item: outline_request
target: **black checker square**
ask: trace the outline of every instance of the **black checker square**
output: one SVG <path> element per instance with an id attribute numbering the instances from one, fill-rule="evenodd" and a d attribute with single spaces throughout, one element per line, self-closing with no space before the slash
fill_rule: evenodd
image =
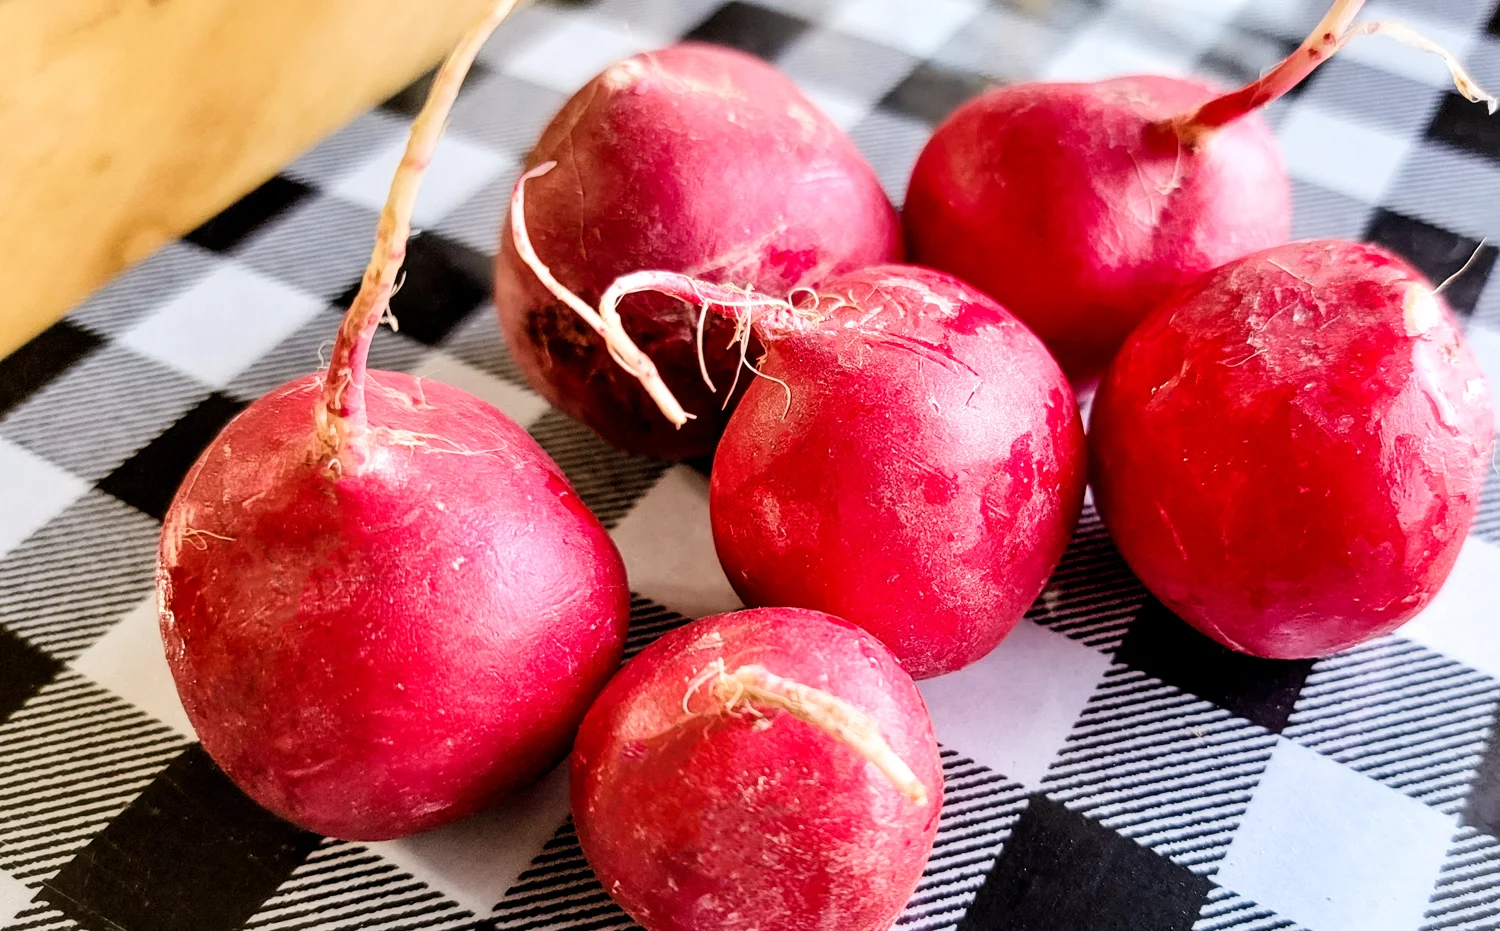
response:
<path id="1" fill-rule="evenodd" d="M 174 759 L 129 806 L 43 885 L 38 897 L 90 931 L 228 931 L 242 926 L 317 845 L 321 838 L 281 820 L 251 801 L 219 770 L 199 744 L 194 744 Z"/>
<path id="2" fill-rule="evenodd" d="M 201 453 L 217 436 L 226 424 L 245 407 L 246 403 L 216 392 L 208 396 L 161 434 L 119 466 L 98 484 L 100 489 L 158 520 L 162 519 L 181 481 Z"/>
<path id="3" fill-rule="evenodd" d="M 1212 887 L 1210 881 L 1037 792 L 1032 795 L 993 867 L 961 922 L 957 931 L 1190 931 Z"/>
<path id="4" fill-rule="evenodd" d="M 276 175 L 186 235 L 184 240 L 215 252 L 227 252 L 249 237 L 271 220 L 285 212 L 312 193 L 312 189 L 305 184 L 282 175 Z"/>
<path id="5" fill-rule="evenodd" d="M 1483 758 L 1470 786 L 1470 790 L 1462 816 L 1463 823 L 1500 840 L 1500 720 L 1492 723 Z"/>
<path id="6" fill-rule="evenodd" d="M 734 48 L 767 60 L 772 60 L 809 28 L 809 23 L 799 17 L 738 0 L 731 0 L 686 34 L 683 39 L 705 42 Z"/>
<path id="7" fill-rule="evenodd" d="M 1443 296 L 1454 309 L 1464 314 L 1472 314 L 1500 252 L 1494 245 L 1485 244 L 1382 207 L 1376 212 L 1363 238 L 1387 247 L 1412 263 L 1435 284 L 1440 284 L 1459 271 L 1473 258 L 1474 262 L 1443 290 Z"/>
<path id="8" fill-rule="evenodd" d="M 426 102 L 438 69 L 434 67 L 378 105 L 380 110 L 409 119 L 414 119 Z M 469 89 L 479 83 L 492 72 L 482 61 L 475 60 L 464 77 L 459 91 L 460 97 Z"/>
<path id="9" fill-rule="evenodd" d="M 493 271 L 490 258 L 482 253 L 438 233 L 424 230 L 410 239 L 395 295 L 391 298 L 391 313 L 396 318 L 399 333 L 430 346 L 438 344 L 490 296 Z M 341 310 L 349 307 L 358 293 L 360 282 L 356 281 L 334 304 Z"/>
<path id="10" fill-rule="evenodd" d="M 0 359 L 0 417 L 17 407 L 99 346 L 103 338 L 66 320 L 62 320 L 48 328 L 11 354 Z"/>
<path id="11" fill-rule="evenodd" d="M 992 83 L 981 75 L 924 62 L 918 66 L 880 101 L 880 108 L 914 118 L 935 127 L 946 119 L 950 113 Z"/>
<path id="12" fill-rule="evenodd" d="M 4 722 L 53 679 L 63 667 L 63 663 L 4 627 L 0 627 L 0 723 Z"/>
<path id="13" fill-rule="evenodd" d="M 1150 597 L 1137 615 L 1115 655 L 1117 660 L 1179 689 L 1191 693 L 1275 733 L 1282 732 L 1316 660 L 1274 660 L 1258 658 L 1230 650 L 1198 632 L 1156 599 Z"/>
<path id="14" fill-rule="evenodd" d="M 1485 106 L 1471 102 L 1455 92 L 1448 92 L 1444 97 L 1426 132 L 1427 138 L 1439 140 L 1500 163 L 1500 119 L 1492 119 Z"/>

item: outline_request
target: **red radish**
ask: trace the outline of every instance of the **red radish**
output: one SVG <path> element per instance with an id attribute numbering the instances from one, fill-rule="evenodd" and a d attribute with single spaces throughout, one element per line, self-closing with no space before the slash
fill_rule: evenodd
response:
<path id="1" fill-rule="evenodd" d="M 764 293 L 781 294 L 855 268 L 901 258 L 898 219 L 873 172 L 849 139 L 777 70 L 743 53 L 698 43 L 686 43 L 623 60 L 602 72 L 571 99 L 547 127 L 526 163 L 528 168 L 553 160 L 562 167 L 532 189 L 528 225 L 535 248 L 566 287 L 595 304 L 615 277 L 641 269 L 669 269 L 721 284 L 749 285 Z M 662 417 L 634 379 L 614 365 L 607 350 L 564 305 L 538 284 L 504 231 L 496 267 L 496 303 L 506 340 L 529 381 L 544 397 L 622 449 L 671 459 L 711 453 L 737 395 L 716 399 L 700 379 L 696 309 L 655 294 L 634 294 L 619 307 L 627 330 L 657 363 L 668 386 L 703 416 L 680 431 Z M 728 384 L 737 370 L 738 355 L 722 352 L 734 327 L 714 315 L 707 321 L 705 371 L 713 383 Z"/>
<path id="2" fill-rule="evenodd" d="M 626 334 L 615 308 L 626 294 L 648 289 L 677 296 L 690 305 L 711 304 L 765 344 L 765 356 L 752 370 L 765 376 L 751 384 L 722 436 L 712 471 L 710 509 L 718 555 L 735 590 L 749 605 L 791 605 L 838 614 L 878 636 L 918 679 L 962 668 L 987 653 L 1011 630 L 1038 594 L 1069 541 L 1083 501 L 1085 448 L 1080 416 L 1069 383 L 1039 340 L 1000 306 L 948 274 L 907 266 L 877 266 L 830 279 L 817 295 L 804 291 L 799 304 L 717 286 L 668 272 L 644 272 L 624 277 L 606 291 L 597 312 L 561 287 L 530 249 L 523 222 L 525 183 L 545 165 L 519 180 L 512 204 L 513 236 L 539 278 L 601 335 L 624 369 L 635 373 L 673 423 L 690 417 Z"/>
<path id="3" fill-rule="evenodd" d="M 584 720 L 572 760 L 572 807 L 581 846 L 606 890 L 647 931 L 887 931 L 915 889 L 932 848 L 941 808 L 942 769 L 930 719 L 916 686 L 880 642 L 839 618 L 795 608 L 764 608 L 705 618 L 665 635 L 630 662 L 602 693 Z"/>
<path id="4" fill-rule="evenodd" d="M 1286 241 L 1290 231 L 1290 196 L 1279 152 L 1270 131 L 1255 111 L 1287 92 L 1355 35 L 1382 32 L 1443 56 L 1465 96 L 1495 105 L 1445 52 L 1396 23 L 1350 24 L 1364 0 L 1339 0 L 1297 50 L 1263 77 L 1222 96 L 1202 82 L 1159 76 L 1130 76 L 1094 83 L 1023 83 L 990 89 L 962 106 L 935 132 L 915 165 L 904 210 L 907 244 L 914 261 L 955 274 L 994 297 L 1041 336 L 1073 379 L 1085 382 L 1099 373 L 1135 325 L 1168 294 L 1224 262 Z"/>
<path id="5" fill-rule="evenodd" d="M 1127 341 L 1102 382 L 1091 412 L 1092 475 L 1099 511 L 1126 560 L 1153 593 L 1186 621 L 1228 647 L 1266 658 L 1319 657 L 1387 633 L 1423 608 L 1444 583 L 1473 521 L 1494 440 L 1494 411 L 1482 372 L 1444 302 L 1416 270 L 1380 247 L 1333 240 L 1286 244 L 1225 265 L 1155 310 Z"/>
<path id="6" fill-rule="evenodd" d="M 624 567 L 608 536 L 540 447 L 502 413 L 462 391 L 397 373 L 366 371 L 367 350 L 387 306 L 403 256 L 416 189 L 462 78 L 482 42 L 514 3 L 506 0 L 449 56 L 415 125 L 377 232 L 375 254 L 336 341 L 328 373 L 297 378 L 254 403 L 227 426 L 189 472 L 164 521 L 157 572 L 161 630 L 179 694 L 204 747 L 232 780 L 269 810 L 305 828 L 348 839 L 383 839 L 423 830 L 466 815 L 549 770 L 565 755 L 578 722 L 619 661 L 629 612 Z"/>

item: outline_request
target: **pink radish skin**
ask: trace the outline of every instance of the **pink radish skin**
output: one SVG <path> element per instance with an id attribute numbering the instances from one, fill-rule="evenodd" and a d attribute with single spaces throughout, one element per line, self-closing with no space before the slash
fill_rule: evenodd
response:
<path id="1" fill-rule="evenodd" d="M 779 295 L 838 273 L 901 257 L 901 235 L 896 215 L 873 172 L 847 137 L 781 74 L 756 58 L 714 46 L 686 43 L 627 59 L 608 68 L 570 99 L 547 127 L 527 161 L 528 168 L 553 160 L 561 167 L 529 188 L 528 225 L 534 248 L 562 284 L 594 305 L 614 278 L 641 269 L 664 269 Z M 632 295 L 620 307 L 626 329 L 660 369 L 667 384 L 700 416 L 680 431 L 666 420 L 631 376 L 617 367 L 588 327 L 538 283 L 517 253 L 507 223 L 496 264 L 496 304 L 506 341 L 529 382 L 552 403 L 624 450 L 670 459 L 710 454 L 727 418 L 723 396 L 712 393 L 700 377 L 696 332 L 699 309 L 653 293 Z M 709 374 L 722 389 L 733 380 L 739 353 L 725 351 L 734 327 L 714 314 L 708 321 L 705 358 Z"/>
<path id="2" fill-rule="evenodd" d="M 1099 374 L 1137 322 L 1172 292 L 1227 261 L 1285 242 L 1292 226 L 1289 189 L 1276 142 L 1256 110 L 1290 90 L 1354 36 L 1380 32 L 1444 57 L 1460 90 L 1472 99 L 1494 103 L 1447 53 L 1396 23 L 1352 23 L 1364 0 L 1338 0 L 1297 50 L 1262 78 L 1225 95 L 1200 82 L 1159 76 L 1130 76 L 1094 83 L 1024 83 L 991 89 L 962 106 L 937 129 L 915 165 L 903 214 L 911 260 L 955 274 L 989 294 L 1038 333 L 1074 381 L 1086 382 Z"/>
<path id="3" fill-rule="evenodd" d="M 1081 506 L 1085 480 L 1085 444 L 1075 399 L 1062 373 L 1037 338 L 996 303 L 948 275 L 913 267 L 884 266 L 856 272 L 827 283 L 824 304 L 829 315 L 806 332 L 769 338 L 761 372 L 790 386 L 790 395 L 769 378 L 754 381 L 724 434 L 712 470 L 710 509 L 716 548 L 729 580 L 748 605 L 788 604 L 835 613 L 871 631 L 892 649 L 910 674 L 920 679 L 959 669 L 988 653 L 1012 629 L 1040 592 L 1071 537 Z"/>
<path id="4" fill-rule="evenodd" d="M 930 855 L 941 808 L 943 771 L 924 702 L 911 679 L 879 641 L 837 617 L 791 608 L 765 608 L 709 617 L 669 633 L 628 663 L 597 699 L 581 727 L 572 763 L 572 803 L 580 844 L 604 887 L 646 931 L 887 931 L 910 897 Z M 829 729 L 835 716 L 845 724 L 864 719 L 887 755 L 878 766 L 879 748 Z M 817 690 L 814 702 L 830 696 L 843 706 L 842 717 L 808 703 L 799 686 Z M 813 710 L 822 727 L 787 709 L 788 699 Z"/>
<path id="5" fill-rule="evenodd" d="M 607 534 L 527 432 L 495 409 L 462 391 L 401 374 L 365 370 L 369 343 L 386 308 L 404 253 L 412 200 L 464 71 L 484 38 L 512 4 L 507 1 L 450 56 L 416 125 L 377 235 L 376 253 L 333 349 L 330 371 L 293 380 L 255 402 L 230 423 L 191 469 L 165 517 L 156 572 L 161 630 L 180 698 L 205 749 L 236 784 L 269 810 L 309 830 L 352 840 L 385 839 L 424 830 L 469 814 L 547 771 L 565 755 L 587 705 L 619 663 L 630 598 L 622 562 Z"/>
<path id="6" fill-rule="evenodd" d="M 1445 304 L 1418 272 L 1380 247 L 1335 241 L 1288 244 L 1227 264 L 1154 311 L 1126 343 L 1101 384 L 1091 414 L 1092 475 L 1099 511 L 1126 561 L 1155 595 L 1186 621 L 1230 648 L 1273 659 L 1323 656 L 1390 632 L 1427 605 L 1447 578 L 1473 521 L 1494 444 L 1494 410 L 1482 372 Z"/>

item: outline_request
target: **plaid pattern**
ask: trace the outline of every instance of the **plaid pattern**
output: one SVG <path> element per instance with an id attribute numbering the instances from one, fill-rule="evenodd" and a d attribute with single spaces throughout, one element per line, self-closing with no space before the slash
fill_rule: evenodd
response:
<path id="1" fill-rule="evenodd" d="M 611 929 L 632 927 L 589 873 L 568 820 L 562 772 L 491 812 L 422 837 L 367 845 L 320 838 L 268 817 L 232 787 L 197 745 L 168 678 L 155 627 L 151 571 L 160 518 L 185 469 L 228 419 L 270 387 L 317 366 L 361 273 L 391 170 L 426 85 L 421 82 L 339 131 L 217 217 L 124 274 L 0 366 L 0 928 L 10 931 L 226 931 L 230 929 Z M 1016 633 L 984 661 L 923 686 L 943 744 L 948 797 L 931 865 L 899 927 L 914 929 L 1127 929 L 1131 931 L 1475 931 L 1500 927 L 1500 742 L 1492 728 L 1500 698 L 1500 472 L 1448 587 L 1425 614 L 1395 635 L 1321 661 L 1268 662 L 1231 654 L 1193 633 L 1139 587 L 1111 546 L 1090 506 L 1056 576 Z M 982 86 L 1027 78 L 1090 79 L 1142 69 L 1244 81 L 1290 50 L 1321 12 L 1323 0 L 587 0 L 530 6 L 503 27 L 471 74 L 421 195 L 406 284 L 394 302 L 402 330 L 377 337 L 371 363 L 443 380 L 479 395 L 527 426 L 613 532 L 635 585 L 631 652 L 688 617 L 738 606 L 712 554 L 702 471 L 619 454 L 550 408 L 523 384 L 500 344 L 487 294 L 503 203 L 527 147 L 565 96 L 613 59 L 686 36 L 739 47 L 777 62 L 857 140 L 895 200 L 931 127 Z M 1437 62 L 1377 38 L 1355 44 L 1267 114 L 1279 131 L 1295 186 L 1298 236 L 1368 237 L 1392 247 L 1441 280 L 1500 229 L 1500 123 L 1457 98 Z M 1500 86 L 1500 15 L 1487 0 L 1389 0 L 1369 10 L 1409 21 L 1471 63 L 1481 82 Z M 1500 276 L 1492 244 L 1448 292 L 1496 386 L 1500 386 Z"/>

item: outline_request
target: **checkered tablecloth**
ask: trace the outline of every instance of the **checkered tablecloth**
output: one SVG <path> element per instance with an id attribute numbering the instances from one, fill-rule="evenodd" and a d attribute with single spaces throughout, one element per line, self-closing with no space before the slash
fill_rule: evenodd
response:
<path id="1" fill-rule="evenodd" d="M 8 931 L 226 931 L 230 929 L 617 929 L 631 926 L 589 873 L 568 820 L 563 772 L 470 822 L 406 840 L 361 845 L 306 834 L 259 811 L 222 776 L 195 742 L 163 662 L 151 593 L 159 518 L 189 463 L 231 416 L 272 386 L 318 366 L 365 263 L 380 206 L 422 84 L 355 120 L 216 218 L 118 278 L 0 366 L 0 927 Z M 931 865 L 899 927 L 972 931 L 1399 931 L 1500 928 L 1500 562 L 1500 472 L 1451 580 L 1431 609 L 1397 634 L 1323 661 L 1265 662 L 1224 652 L 1176 620 L 1131 577 L 1089 507 L 1069 553 L 1025 622 L 986 660 L 923 686 L 944 750 L 948 796 Z M 498 339 L 488 282 L 503 204 L 528 145 L 568 94 L 613 59 L 687 35 L 741 47 L 776 62 L 853 135 L 898 203 L 912 162 L 935 122 L 985 84 L 1036 77 L 1089 79 L 1144 69 L 1244 81 L 1295 46 L 1324 0 L 731 0 L 598 0 L 532 6 L 501 27 L 469 79 L 420 196 L 405 286 L 394 302 L 401 331 L 377 336 L 371 364 L 446 380 L 490 401 L 530 429 L 612 531 L 634 583 L 632 650 L 688 617 L 738 605 L 714 558 L 701 471 L 621 455 L 550 408 L 519 379 Z M 1436 280 L 1458 269 L 1485 236 L 1500 236 L 1500 122 L 1453 94 L 1438 63 L 1380 38 L 1356 43 L 1271 112 L 1294 180 L 1298 236 L 1371 237 L 1406 255 Z M 1500 90 L 1500 15 L 1489 0 L 1370 2 L 1368 15 L 1403 18 L 1469 61 L 1481 82 Z M 1448 291 L 1496 388 L 1500 388 L 1500 281 L 1491 245 Z"/>

